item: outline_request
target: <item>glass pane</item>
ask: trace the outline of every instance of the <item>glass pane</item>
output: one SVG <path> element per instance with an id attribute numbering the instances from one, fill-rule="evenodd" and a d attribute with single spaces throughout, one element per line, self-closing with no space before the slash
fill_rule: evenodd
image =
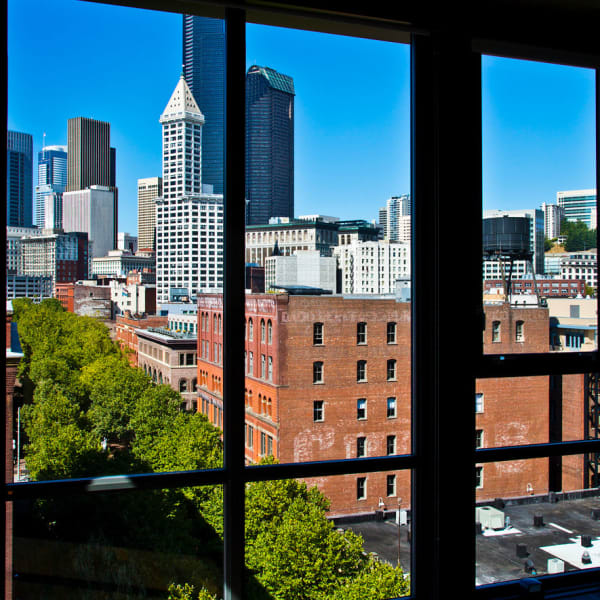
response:
<path id="1" fill-rule="evenodd" d="M 8 546 L 7 559 L 14 598 L 79 598 L 94 599 L 109 598 L 122 599 L 155 597 L 168 598 L 170 589 L 174 597 L 196 597 L 202 588 L 221 599 L 223 553 L 221 516 L 222 512 L 222 492 L 219 486 L 210 486 L 158 491 L 137 491 L 79 494 L 35 501 L 20 501 L 8 504 L 13 519 L 12 544 Z M 195 595 L 175 596 L 176 587 L 194 586 Z"/>
<path id="2" fill-rule="evenodd" d="M 476 379 L 475 409 L 476 415 L 476 447 L 481 448 L 524 445 L 541 443 L 578 440 L 595 437 L 598 423 L 598 378 L 596 374 L 571 374 L 565 375 Z"/>
<path id="3" fill-rule="evenodd" d="M 39 2 L 11 0 L 8 4 L 9 28 L 9 150 L 11 163 L 7 261 L 8 299 L 12 300 L 11 361 L 18 362 L 11 415 L 13 434 L 6 443 L 14 448 L 15 478 L 22 480 L 58 479 L 90 475 L 213 468 L 222 465 L 222 400 L 215 404 L 215 427 L 198 410 L 198 378 L 207 376 L 197 368 L 200 353 L 221 365 L 223 320 L 209 324 L 214 336 L 204 346 L 198 345 L 197 293 L 223 287 L 223 150 L 224 21 L 66 0 L 42 7 Z M 90 35 L 69 35 L 57 43 L 47 32 L 90 31 L 89 23 L 95 24 Z M 30 65 L 60 64 L 61 78 L 51 69 L 41 69 L 33 82 Z M 222 393 L 222 377 L 212 379 L 217 394 Z M 35 101 L 38 89 L 44 89 L 44 102 Z"/>
<path id="4" fill-rule="evenodd" d="M 526 61 L 484 56 L 482 62 L 483 172 L 483 298 L 486 321 L 484 353 L 495 354 L 584 351 L 597 349 L 597 267 L 596 234 L 595 81 L 594 70 Z"/>
<path id="5" fill-rule="evenodd" d="M 316 479 L 303 482 L 295 480 L 272 481 L 249 484 L 246 494 L 246 563 L 258 584 L 273 598 L 306 597 L 306 582 L 310 582 L 312 590 L 334 600 L 356 597 L 378 600 L 408 595 L 410 591 L 410 498 L 402 493 L 408 493 L 410 472 L 329 477 L 330 484 L 343 494 L 362 504 L 363 515 L 349 518 L 334 512 L 328 496 L 315 487 Z M 377 494 L 384 496 L 377 503 Z"/>
<path id="6" fill-rule="evenodd" d="M 517 486 L 512 493 L 503 494 L 495 498 L 477 502 L 475 518 L 476 524 L 476 584 L 480 585 L 529 577 L 599 567 L 598 541 L 600 534 L 600 513 L 598 509 L 598 489 L 567 492 L 568 487 L 556 488 L 565 491 L 549 492 L 547 485 L 538 487 L 527 482 L 530 475 L 553 459 L 536 459 L 532 460 L 485 464 L 477 467 L 477 481 L 485 486 L 488 481 L 500 478 L 520 479 L 523 484 L 522 489 Z M 580 463 L 589 462 L 590 457 L 575 456 L 562 458 L 563 463 L 575 462 Z"/>

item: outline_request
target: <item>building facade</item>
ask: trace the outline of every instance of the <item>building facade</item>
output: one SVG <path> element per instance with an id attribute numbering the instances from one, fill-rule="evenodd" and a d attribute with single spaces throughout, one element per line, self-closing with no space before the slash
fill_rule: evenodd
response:
<path id="1" fill-rule="evenodd" d="M 156 213 L 155 200 L 162 195 L 162 177 L 152 177 L 150 178 L 138 179 L 138 244 L 140 249 L 155 249 L 156 221 Z"/>
<path id="2" fill-rule="evenodd" d="M 92 185 L 88 188 L 74 191 L 68 191 L 63 194 L 63 227 L 66 232 L 86 232 L 92 247 L 92 257 L 106 257 L 111 250 L 116 249 L 116 224 L 117 216 L 115 210 L 115 190 L 108 186 Z"/>
<path id="3" fill-rule="evenodd" d="M 597 249 L 592 249 L 587 251 L 568 252 L 561 260 L 560 266 L 561 270 L 561 278 L 566 279 L 574 278 L 583 280 L 591 288 L 597 291 L 598 280 Z"/>
<path id="4" fill-rule="evenodd" d="M 138 338 L 138 366 L 158 384 L 164 384 L 169 385 L 183 397 L 181 407 L 186 410 L 196 411 L 196 385 L 197 381 L 196 346 L 196 335 L 190 334 L 178 333 L 162 327 L 147 327 L 149 328 L 135 330 Z"/>
<path id="5" fill-rule="evenodd" d="M 283 463 L 404 454 L 411 448 L 410 303 L 387 298 L 351 298 L 339 296 L 296 296 L 284 294 L 246 295 L 245 405 L 246 409 L 245 445 L 247 463 L 256 463 L 270 454 Z M 480 448 L 540 442 L 548 440 L 552 395 L 548 377 L 525 377 L 476 381 L 476 440 Z M 400 471 L 348 475 L 310 479 L 331 501 L 331 515 L 370 513 L 383 508 L 394 510 L 401 498 L 403 508 L 410 507 L 410 473 Z M 198 298 L 198 407 L 216 426 L 222 426 L 223 397 L 222 380 L 222 296 L 204 295 Z M 484 351 L 500 353 L 549 352 L 549 317 L 547 308 L 485 306 Z M 519 462 L 507 469 L 504 463 L 477 465 L 477 499 L 482 500 L 547 492 L 552 472 L 546 459 Z M 583 423 L 583 376 L 564 376 L 561 401 L 564 412 L 573 410 L 573 418 L 565 419 L 562 433 L 567 440 L 581 438 Z M 581 457 L 565 458 L 559 474 L 565 490 L 583 488 L 583 461 Z"/>
<path id="6" fill-rule="evenodd" d="M 552 204 L 542 203 L 541 209 L 544 214 L 544 234 L 547 239 L 557 239 L 561 232 L 560 229 L 562 219 L 564 218 L 564 208 L 556 204 Z"/>
<path id="7" fill-rule="evenodd" d="M 557 191 L 557 205 L 562 208 L 565 219 L 572 222 L 582 221 L 590 229 L 597 229 L 596 189 L 593 189 L 581 190 Z"/>
<path id="8" fill-rule="evenodd" d="M 341 292 L 347 294 L 394 294 L 396 289 L 396 281 L 410 279 L 410 244 L 405 242 L 392 242 L 388 240 L 378 241 L 354 241 L 349 244 L 340 245 L 333 250 L 338 262 L 338 267 L 341 272 Z"/>
<path id="9" fill-rule="evenodd" d="M 157 303 L 193 298 L 202 291 L 222 289 L 223 281 L 223 195 L 202 193 L 202 127 L 205 120 L 185 80 L 182 75 L 160 119 L 163 129 L 163 197 L 156 199 L 156 241 Z"/>
<path id="10" fill-rule="evenodd" d="M 411 242 L 411 201 L 409 193 L 401 196 L 394 196 L 388 199 L 385 206 L 379 210 L 379 222 L 383 229 L 383 236 L 391 241 Z"/>
<path id="11" fill-rule="evenodd" d="M 202 138 L 202 156 L 203 160 L 202 175 L 204 184 L 212 186 L 212 193 L 223 194 L 224 176 L 223 155 L 224 145 L 224 101 L 225 79 L 225 25 L 223 20 L 190 15 L 183 15 L 183 74 L 194 98 L 206 117 Z"/>
<path id="12" fill-rule="evenodd" d="M 168 318 L 165 316 L 151 316 L 141 317 L 133 315 L 129 312 L 125 311 L 123 315 L 116 315 L 115 336 L 117 342 L 123 348 L 128 350 L 127 354 L 130 362 L 134 366 L 138 366 L 138 338 L 136 330 L 152 327 L 159 328 L 166 327 Z"/>
<path id="13" fill-rule="evenodd" d="M 49 277 L 24 275 L 6 274 L 6 294 L 7 300 L 26 297 L 32 299 L 36 302 L 40 302 L 44 299 L 53 297 L 52 279 Z"/>
<path id="14" fill-rule="evenodd" d="M 59 283 L 73 282 L 88 278 L 90 265 L 89 245 L 86 233 L 78 232 L 72 232 L 66 233 L 59 230 L 44 230 L 42 235 L 25 236 L 21 240 L 21 271 L 23 275 L 51 277 L 54 286 Z"/>
<path id="15" fill-rule="evenodd" d="M 536 287 L 538 294 L 546 298 L 559 297 L 575 297 L 579 295 L 585 295 L 585 282 L 580 279 L 556 279 L 543 278 L 534 280 L 530 276 L 529 278 L 517 279 L 513 278 L 511 281 L 511 295 L 528 295 L 536 293 Z M 483 283 L 484 293 L 496 293 L 501 296 L 507 294 L 504 288 L 505 282 L 499 279 L 498 280 L 486 279 Z"/>
<path id="16" fill-rule="evenodd" d="M 24 227 L 31 227 L 33 223 L 33 139 L 31 134 L 7 130 L 7 175 L 6 222 L 7 226 Z"/>
<path id="17" fill-rule="evenodd" d="M 306 286 L 328 290 L 332 293 L 336 292 L 337 279 L 336 274 L 336 257 L 323 257 L 317 250 L 311 251 L 295 251 L 292 256 L 270 256 L 265 261 L 265 290 L 275 287 L 298 286 Z"/>
<path id="18" fill-rule="evenodd" d="M 8 274 L 19 274 L 21 271 L 21 238 L 28 236 L 39 236 L 43 234 L 43 231 L 34 227 L 17 227 L 7 226 L 6 231 L 7 244 L 6 247 L 6 268 Z"/>
<path id="19" fill-rule="evenodd" d="M 267 224 L 271 217 L 294 217 L 294 98 L 295 92 L 293 79 L 270 68 L 253 65 L 249 69 L 246 76 L 246 194 L 247 208 L 246 221 L 248 225 Z"/>
<path id="20" fill-rule="evenodd" d="M 38 181 L 35 191 L 35 223 L 38 228 L 62 228 L 62 194 L 65 190 L 67 185 L 67 147 L 59 145 L 45 146 L 38 154 Z M 47 217 L 46 202 L 50 202 L 52 214 Z"/>
<path id="21" fill-rule="evenodd" d="M 94 257 L 92 260 L 92 269 L 91 274 L 95 277 L 109 276 L 118 277 L 126 277 L 132 271 L 145 271 L 150 272 L 155 270 L 155 260 L 152 256 L 148 256 L 133 254 L 127 250 L 113 250 L 103 257 Z"/>

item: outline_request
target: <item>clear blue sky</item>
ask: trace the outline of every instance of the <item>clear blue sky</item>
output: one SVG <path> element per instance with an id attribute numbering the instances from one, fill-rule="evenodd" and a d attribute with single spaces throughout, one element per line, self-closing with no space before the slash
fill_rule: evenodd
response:
<path id="1" fill-rule="evenodd" d="M 120 201 L 119 230 L 137 233 L 137 178 L 161 175 L 161 131 L 158 119 L 181 73 L 182 16 L 68 0 L 8 0 L 8 128 L 33 134 L 35 154 L 42 148 L 42 134 L 46 131 L 46 145 L 66 144 L 67 118 L 85 116 L 111 122 L 111 143 L 117 150 L 117 180 Z M 293 77 L 296 86 L 295 155 L 296 214 L 320 213 L 347 218 L 374 219 L 387 197 L 409 192 L 409 51 L 408 46 L 253 25 L 247 27 L 247 63 L 268 66 Z M 594 119 L 594 73 L 590 70 L 486 57 L 483 62 L 484 208 L 536 208 L 544 201 L 554 203 L 557 190 L 595 188 Z M 450 200 L 460 206 L 460 189 Z"/>

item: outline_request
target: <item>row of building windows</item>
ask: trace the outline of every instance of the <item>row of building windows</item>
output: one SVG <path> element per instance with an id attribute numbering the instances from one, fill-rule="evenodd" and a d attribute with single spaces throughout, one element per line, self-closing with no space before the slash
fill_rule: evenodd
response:
<path id="1" fill-rule="evenodd" d="M 367 477 L 366 476 L 362 477 L 358 477 L 356 481 L 356 500 L 366 500 L 367 496 Z M 386 477 L 386 497 L 392 497 L 396 496 L 396 475 L 392 474 L 388 474 Z"/>
<path id="2" fill-rule="evenodd" d="M 525 323 L 521 320 L 516 321 L 515 328 L 515 342 L 521 342 L 521 343 L 525 341 L 524 324 Z M 501 342 L 501 321 L 492 321 L 492 342 Z"/>
<path id="3" fill-rule="evenodd" d="M 324 365 L 322 361 L 315 361 L 313 364 L 313 384 L 325 384 Z M 356 364 L 356 382 L 368 382 L 367 373 L 367 360 L 359 360 Z M 397 381 L 397 363 L 396 359 L 388 359 L 386 367 L 386 381 Z"/>
<path id="4" fill-rule="evenodd" d="M 368 331 L 366 322 L 357 322 L 356 337 L 356 341 L 357 345 L 366 345 L 368 342 L 367 331 Z M 313 345 L 324 345 L 324 324 L 320 322 L 313 323 Z M 386 329 L 386 340 L 388 344 L 397 344 L 397 322 L 388 322 Z"/>
<path id="5" fill-rule="evenodd" d="M 315 400 L 313 403 L 313 422 L 325 422 L 325 400 Z M 388 397 L 386 401 L 386 417 L 389 419 L 397 417 L 397 401 L 396 397 Z M 356 410 L 357 420 L 363 420 L 367 419 L 367 401 L 365 398 L 357 399 L 357 406 Z"/>
<path id="6" fill-rule="evenodd" d="M 274 449 L 272 436 L 260 430 L 260 443 L 259 454 L 261 457 L 268 456 L 273 456 Z M 254 449 L 254 436 L 255 430 L 252 425 L 246 424 L 245 427 L 245 444 L 248 449 Z"/>
<path id="7" fill-rule="evenodd" d="M 265 343 L 272 344 L 272 335 L 273 331 L 272 324 L 271 320 L 266 321 L 263 319 L 260 320 L 260 342 Z M 252 318 L 248 318 L 246 325 L 247 338 L 250 342 L 254 340 L 254 323 Z"/>

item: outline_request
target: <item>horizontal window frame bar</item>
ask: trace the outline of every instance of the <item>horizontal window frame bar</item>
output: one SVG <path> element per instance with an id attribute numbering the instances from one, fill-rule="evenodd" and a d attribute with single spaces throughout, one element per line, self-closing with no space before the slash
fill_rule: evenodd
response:
<path id="1" fill-rule="evenodd" d="M 517 446 L 507 446 L 495 448 L 484 448 L 476 449 L 475 454 L 475 463 L 481 463 L 503 462 L 511 460 L 525 460 L 537 458 L 546 458 L 582 454 L 600 453 L 600 440 L 591 439 L 589 440 L 583 440 L 554 442 Z"/>
<path id="2" fill-rule="evenodd" d="M 600 372 L 600 356 L 597 350 L 590 352 L 572 352 L 552 353 L 483 355 L 475 367 L 475 377 L 481 379 L 503 377 L 536 376 L 544 376 L 564 374 L 580 374 Z"/>
<path id="3" fill-rule="evenodd" d="M 154 489 L 170 489 L 211 485 L 224 485 L 233 474 L 225 468 L 174 472 L 147 473 L 102 477 L 87 477 L 71 479 L 9 483 L 5 484 L 4 498 L 9 501 L 13 500 L 43 498 L 66 494 L 81 493 L 127 492 Z M 397 455 L 393 456 L 371 457 L 300 463 L 288 463 L 268 465 L 253 465 L 245 467 L 241 472 L 235 470 L 235 476 L 242 478 L 245 483 L 252 482 L 329 476 L 397 470 L 407 470 L 416 469 L 418 464 L 417 456 L 409 455 Z"/>

